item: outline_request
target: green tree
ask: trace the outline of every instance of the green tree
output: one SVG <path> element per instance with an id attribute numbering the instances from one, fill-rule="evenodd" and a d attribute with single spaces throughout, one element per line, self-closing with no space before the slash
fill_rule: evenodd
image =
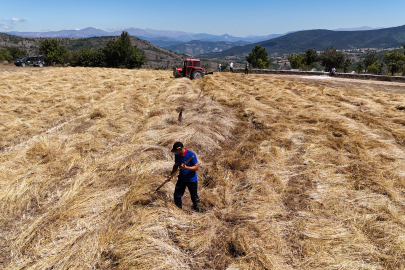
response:
<path id="1" fill-rule="evenodd" d="M 130 35 L 127 32 L 123 31 L 120 37 L 117 41 L 109 41 L 106 45 L 101 51 L 104 54 L 107 67 L 124 68 L 139 68 L 146 62 L 146 58 L 144 54 L 140 52 L 138 46 L 132 46 L 130 39 Z"/>
<path id="2" fill-rule="evenodd" d="M 397 51 L 395 51 L 390 53 L 389 52 L 385 53 L 383 60 L 384 62 L 388 67 L 388 69 L 391 74 L 392 77 L 394 74 L 404 70 L 405 68 L 405 54 L 403 54 Z"/>
<path id="3" fill-rule="evenodd" d="M 373 74 L 381 74 L 381 66 L 378 61 L 375 61 L 373 64 L 369 65 L 368 69 L 368 73 L 369 72 Z"/>
<path id="4" fill-rule="evenodd" d="M 7 49 L 13 60 L 19 59 L 24 57 L 29 55 L 28 54 L 25 50 L 23 50 L 17 47 L 8 47 Z"/>
<path id="5" fill-rule="evenodd" d="M 356 71 L 359 75 L 360 74 L 363 72 L 364 68 L 361 62 L 360 62 L 357 64 Z"/>
<path id="6" fill-rule="evenodd" d="M 365 57 L 363 61 L 365 68 L 366 72 L 368 71 L 368 67 L 373 64 L 377 61 L 376 55 L 376 51 L 368 51 L 365 56 Z"/>
<path id="7" fill-rule="evenodd" d="M 9 61 L 9 62 L 13 60 L 13 59 L 8 50 L 6 49 L 0 49 L 0 60 L 5 61 L 3 60 Z"/>
<path id="8" fill-rule="evenodd" d="M 290 63 L 290 64 L 293 69 L 297 69 L 303 66 L 305 63 L 306 57 L 305 59 L 305 54 L 289 54 L 287 58 Z"/>
<path id="9" fill-rule="evenodd" d="M 314 63 L 319 61 L 319 57 L 317 53 L 314 49 L 310 48 L 305 51 L 305 63 L 307 66 L 311 66 Z"/>
<path id="10" fill-rule="evenodd" d="M 250 52 L 246 57 L 246 61 L 248 61 L 252 66 L 252 67 L 261 69 L 268 68 L 271 66 L 271 60 L 268 56 L 268 54 L 265 48 L 264 47 L 263 49 L 261 45 L 256 45 L 254 49 L 253 47 L 251 54 Z"/>
<path id="11" fill-rule="evenodd" d="M 64 54 L 68 53 L 67 52 L 67 49 L 63 46 L 55 39 L 49 39 L 47 40 L 41 41 L 39 49 L 39 53 L 43 55 L 44 55 L 44 59 L 47 65 L 59 64 L 63 64 L 64 62 Z"/>
<path id="12" fill-rule="evenodd" d="M 345 59 L 342 66 L 344 74 L 345 73 L 347 73 L 348 69 L 348 68 L 352 63 L 351 59 L 349 57 L 345 57 Z"/>
<path id="13" fill-rule="evenodd" d="M 103 52 L 100 50 L 95 51 L 90 49 L 91 48 L 84 48 L 79 51 L 80 52 L 75 52 L 72 56 L 71 65 L 74 66 L 95 67 L 102 67 L 106 66 L 105 56 Z"/>
<path id="14" fill-rule="evenodd" d="M 346 57 L 345 56 L 343 52 L 339 51 L 332 47 L 328 47 L 325 51 L 321 52 L 321 56 L 320 57 L 321 63 L 325 68 L 325 69 L 328 73 L 333 68 L 337 68 L 335 69 L 342 68 L 342 67 Z"/>
<path id="15" fill-rule="evenodd" d="M 70 66 L 73 60 L 73 58 L 75 54 L 75 52 L 66 51 L 62 56 L 62 62 L 66 64 L 70 64 Z"/>

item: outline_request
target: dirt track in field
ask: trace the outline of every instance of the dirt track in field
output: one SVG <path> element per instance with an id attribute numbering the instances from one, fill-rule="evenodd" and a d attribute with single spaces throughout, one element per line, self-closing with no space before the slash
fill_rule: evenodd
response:
<path id="1" fill-rule="evenodd" d="M 355 79 L 343 78 L 324 76 L 313 76 L 291 75 L 267 74 L 252 74 L 251 76 L 267 76 L 286 79 L 301 81 L 311 82 L 315 81 L 327 85 L 341 86 L 360 85 L 364 84 L 369 85 L 374 85 L 375 90 L 387 91 L 386 89 L 382 89 L 381 86 L 387 87 L 392 90 L 397 91 L 393 88 L 399 87 L 405 94 L 405 83 L 399 82 L 380 81 L 374 80 L 367 80 Z"/>

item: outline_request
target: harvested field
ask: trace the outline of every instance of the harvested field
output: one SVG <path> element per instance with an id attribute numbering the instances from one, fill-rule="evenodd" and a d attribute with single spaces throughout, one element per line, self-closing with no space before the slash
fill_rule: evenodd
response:
<path id="1" fill-rule="evenodd" d="M 352 82 L 224 73 L 207 76 L 200 80 L 174 79 L 169 71 L 129 70 L 94 68 L 49 68 L 41 70 L 0 71 L 0 269 L 338 269 L 405 269 L 405 86 Z M 191 202 L 187 192 L 183 200 L 184 210 L 175 208 L 172 197 L 175 183 L 168 183 L 157 193 L 152 193 L 172 168 L 173 158 L 169 149 L 177 139 L 198 154 L 199 164 L 199 193 L 202 205 L 202 213 L 191 212 Z M 177 120 L 182 110 L 182 121 Z"/>

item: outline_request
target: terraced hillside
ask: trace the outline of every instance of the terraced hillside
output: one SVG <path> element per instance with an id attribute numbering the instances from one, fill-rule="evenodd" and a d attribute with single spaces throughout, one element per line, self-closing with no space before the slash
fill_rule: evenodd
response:
<path id="1" fill-rule="evenodd" d="M 200 80 L 174 79 L 168 71 L 102 69 L 94 68 L 47 68 L 47 69 L 0 72 L 0 269 L 403 269 L 405 262 L 405 119 L 405 87 L 382 83 L 378 85 L 334 80 L 326 83 L 316 80 L 224 73 L 207 76 Z M 191 212 L 190 197 L 186 194 L 184 210 L 177 209 L 172 201 L 174 183 L 169 183 L 157 193 L 153 192 L 172 168 L 173 160 L 170 148 L 176 140 L 184 141 L 185 146 L 197 153 L 201 167 L 199 171 L 199 193 L 203 208 L 201 213 Z M 183 110 L 181 123 L 178 117 Z"/>

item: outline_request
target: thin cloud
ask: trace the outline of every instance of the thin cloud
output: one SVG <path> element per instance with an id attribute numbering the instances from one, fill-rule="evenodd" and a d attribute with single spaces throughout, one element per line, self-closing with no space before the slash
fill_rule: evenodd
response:
<path id="1" fill-rule="evenodd" d="M 13 29 L 12 28 L 12 26 L 5 24 L 0 24 L 0 29 L 9 30 Z"/>
<path id="2" fill-rule="evenodd" d="M 16 23 L 22 23 L 27 21 L 25 19 L 13 18 L 8 20 L 2 19 L 0 17 L 0 22 L 1 20 L 2 24 L 0 24 L 0 29 L 7 30 L 12 30 L 14 27 Z"/>
<path id="3" fill-rule="evenodd" d="M 16 22 L 24 22 L 27 20 L 23 19 L 13 18 L 9 21 Z"/>

